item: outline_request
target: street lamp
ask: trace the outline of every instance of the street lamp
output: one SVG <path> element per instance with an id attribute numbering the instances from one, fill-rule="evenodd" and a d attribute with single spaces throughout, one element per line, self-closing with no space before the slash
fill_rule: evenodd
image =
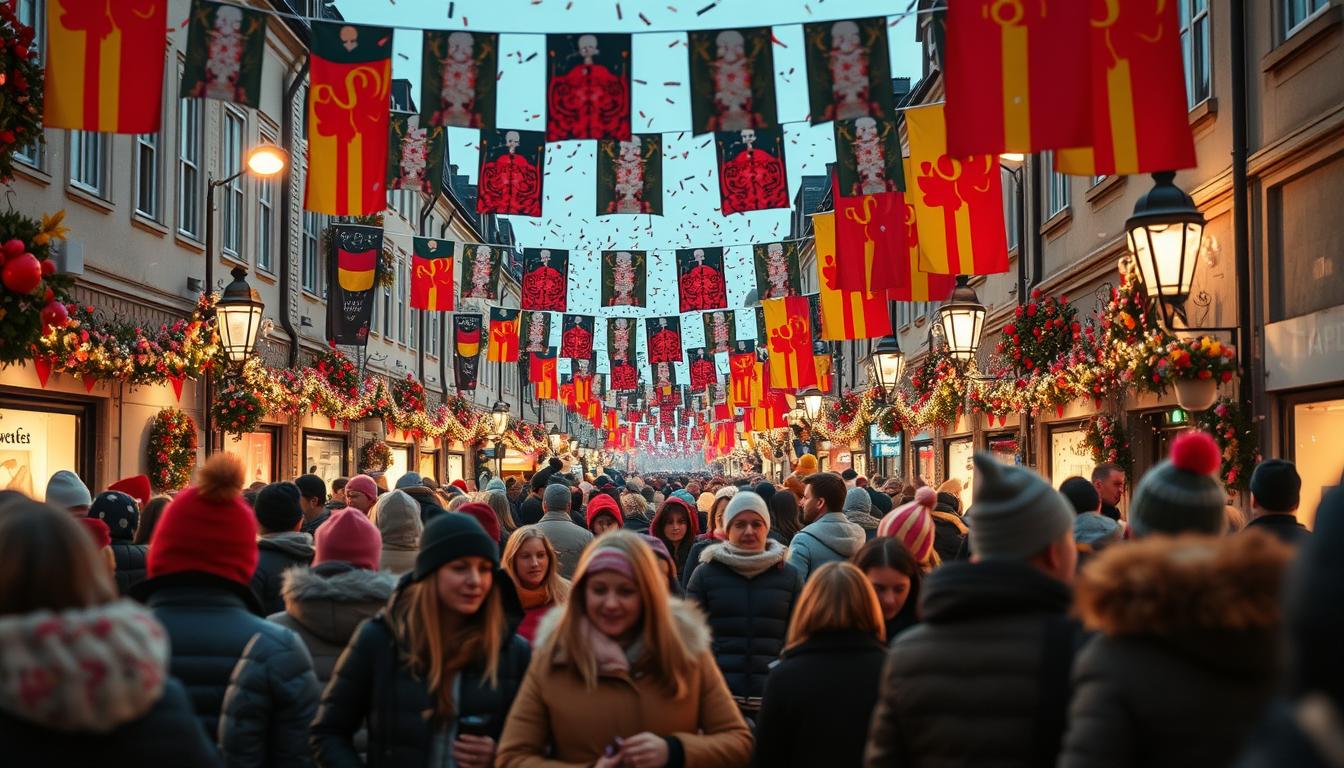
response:
<path id="1" fill-rule="evenodd" d="M 978 351 L 987 308 L 980 302 L 976 293 L 969 283 L 969 276 L 959 274 L 956 279 L 956 286 L 949 299 L 942 304 L 938 311 L 938 321 L 953 360 L 965 361 L 972 360 Z"/>
<path id="2" fill-rule="evenodd" d="M 810 387 L 801 391 L 798 396 L 801 400 L 803 405 L 803 410 L 809 422 L 816 422 L 820 416 L 824 397 L 823 393 L 815 387 Z"/>
<path id="3" fill-rule="evenodd" d="M 547 436 L 549 448 L 553 454 L 558 456 L 567 441 L 566 435 L 559 430 L 558 425 L 553 425 Z"/>
<path id="4" fill-rule="evenodd" d="M 261 325 L 264 306 L 258 295 L 245 280 L 248 273 L 246 268 L 236 265 L 231 272 L 233 280 L 224 290 L 215 308 L 221 349 L 232 363 L 244 363 L 253 353 Z"/>
<path id="5" fill-rule="evenodd" d="M 269 142 L 265 142 L 252 148 L 249 152 L 245 161 L 248 172 L 259 178 L 270 178 L 280 173 L 287 167 L 289 160 L 288 153 L 283 149 Z"/>
<path id="6" fill-rule="evenodd" d="M 489 415 L 491 421 L 492 431 L 492 435 L 501 439 L 506 434 L 509 424 L 510 410 L 508 405 L 502 401 L 497 401 L 492 408 Z"/>
<path id="7" fill-rule="evenodd" d="M 1185 302 L 1190 293 L 1205 225 L 1205 217 L 1195 205 L 1191 197 L 1174 184 L 1175 171 L 1153 173 L 1154 187 L 1136 202 L 1133 213 L 1126 223 L 1129 246 L 1134 255 L 1146 293 L 1159 304 L 1164 325 L 1170 330 L 1176 316 L 1185 321 Z"/>
<path id="8" fill-rule="evenodd" d="M 898 340 L 893 334 L 882 338 L 865 360 L 869 368 L 873 380 L 883 393 L 889 396 L 894 393 L 903 375 L 905 366 L 905 357 Z"/>

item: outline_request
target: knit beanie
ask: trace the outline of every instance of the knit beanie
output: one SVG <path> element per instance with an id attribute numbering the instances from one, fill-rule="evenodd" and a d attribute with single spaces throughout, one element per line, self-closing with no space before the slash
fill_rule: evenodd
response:
<path id="1" fill-rule="evenodd" d="M 898 507 L 883 517 L 879 523 L 876 533 L 878 537 L 890 536 L 900 541 L 917 563 L 923 564 L 930 558 L 934 544 L 935 526 L 930 512 L 933 508 L 936 495 L 932 488 L 925 487 L 918 490 L 914 501 Z"/>
<path id="2" fill-rule="evenodd" d="M 423 487 L 423 477 L 417 472 L 410 471 L 403 474 L 395 483 L 395 489 L 403 489 L 411 487 Z"/>
<path id="3" fill-rule="evenodd" d="M 475 519 L 481 526 L 492 540 L 498 542 L 501 537 L 501 529 L 499 521 L 494 511 L 488 504 L 481 502 L 469 502 L 459 507 L 456 512 L 468 515 Z"/>
<path id="4" fill-rule="evenodd" d="M 973 503 L 967 515 L 973 552 L 982 560 L 1024 560 L 1040 552 L 1072 528 L 1076 514 L 1069 502 L 1037 474 L 1027 469 L 1001 464 L 988 453 L 976 452 L 973 458 L 977 484 Z"/>
<path id="5" fill-rule="evenodd" d="M 1179 435 L 1173 440 L 1168 458 L 1146 473 L 1135 488 L 1130 509 L 1130 524 L 1136 537 L 1156 533 L 1174 534 L 1188 532 L 1197 532 L 1217 535 L 1226 531 L 1226 494 L 1217 476 L 1221 463 L 1221 452 L 1212 436 L 1200 431 L 1189 431 Z"/>
<path id="6" fill-rule="evenodd" d="M 53 474 L 48 482 L 45 493 L 45 503 L 62 510 L 67 510 L 77 507 L 89 507 L 92 502 L 90 491 L 76 474 L 68 470 L 60 470 Z"/>
<path id="7" fill-rule="evenodd" d="M 1267 511 L 1282 513 L 1293 512 L 1299 505 L 1302 480 L 1293 462 L 1280 459 L 1267 459 L 1257 465 L 1251 476 L 1249 487 L 1257 505 Z"/>
<path id="8" fill-rule="evenodd" d="M 866 489 L 861 487 L 855 487 L 847 490 L 843 508 L 843 512 L 855 512 L 871 515 L 872 505 L 871 497 Z"/>
<path id="9" fill-rule="evenodd" d="M 147 574 L 149 578 L 184 572 L 203 572 L 248 586 L 257 566 L 256 520 L 240 494 L 246 472 L 238 458 L 226 453 L 216 453 L 197 473 L 195 484 L 181 491 L 165 509 L 154 531 L 147 559 Z"/>
<path id="10" fill-rule="evenodd" d="M 312 564 L 317 565 L 327 562 L 345 562 L 361 569 L 375 571 L 380 567 L 382 539 L 378 528 L 358 509 L 347 507 L 332 513 L 327 521 L 318 528 L 315 534 L 315 554 Z"/>
<path id="11" fill-rule="evenodd" d="M 597 493 L 591 498 L 586 509 L 586 520 L 587 526 L 591 531 L 595 518 L 600 514 L 607 514 L 614 517 L 618 526 L 624 525 L 624 519 L 619 504 L 606 493 Z"/>
<path id="12" fill-rule="evenodd" d="M 426 526 L 421 538 L 421 545 L 412 574 L 412 581 L 420 581 L 432 574 L 440 567 L 459 558 L 475 556 L 490 560 L 497 568 L 499 563 L 499 551 L 497 543 L 492 540 L 476 519 L 470 514 L 454 514 L 438 515 Z"/>
<path id="13" fill-rule="evenodd" d="M 258 522 L 268 532 L 276 533 L 294 530 L 302 519 L 301 493 L 296 485 L 290 482 L 275 482 L 267 485 L 258 491 L 253 508 Z"/>
<path id="14" fill-rule="evenodd" d="M 561 484 L 551 484 L 546 487 L 543 496 L 543 511 L 565 511 L 569 509 L 572 503 L 571 492 L 568 486 Z"/>
<path id="15" fill-rule="evenodd" d="M 418 549 L 419 542 L 423 527 L 419 505 L 413 497 L 401 490 L 395 490 L 381 496 L 370 511 L 369 516 L 371 522 L 378 528 L 383 543 L 389 547 L 414 548 Z"/>
<path id="16" fill-rule="evenodd" d="M 754 512 L 762 518 L 768 530 L 771 524 L 771 519 L 766 502 L 761 496 L 751 491 L 743 491 L 732 496 L 723 513 L 723 529 L 727 531 L 734 517 L 743 512 Z"/>
<path id="17" fill-rule="evenodd" d="M 95 499 L 88 512 L 88 517 L 100 520 L 108 526 L 112 540 L 132 540 L 138 522 L 139 512 L 134 499 L 125 493 L 114 491 L 105 491 Z"/>
<path id="18" fill-rule="evenodd" d="M 86 532 L 88 532 L 94 544 L 96 549 L 101 550 L 110 545 L 111 541 L 109 527 L 100 519 L 92 517 L 78 518 L 78 520 Z"/>
<path id="19" fill-rule="evenodd" d="M 371 476 L 365 474 L 360 474 L 350 478 L 345 487 L 345 491 L 348 492 L 353 490 L 363 494 L 371 500 L 376 500 L 379 494 L 377 485 Z"/>
<path id="20" fill-rule="evenodd" d="M 138 506 L 142 506 L 153 496 L 149 476 L 141 474 L 122 479 L 108 486 L 108 490 L 121 492 L 133 499 Z"/>
<path id="21" fill-rule="evenodd" d="M 493 491 L 497 490 L 502 491 L 507 491 L 507 487 L 503 481 L 497 477 L 491 479 L 487 484 L 485 490 L 488 491 Z"/>
<path id="22" fill-rule="evenodd" d="M 1080 514 L 1098 512 L 1100 505 L 1100 497 L 1092 482 L 1082 477 L 1070 477 L 1061 484 L 1059 491 L 1070 503 L 1076 513 Z"/>
<path id="23" fill-rule="evenodd" d="M 816 473 L 818 469 L 818 461 L 816 456 L 812 454 L 805 454 L 798 459 L 795 468 L 795 472 L 801 476 L 805 476 Z"/>
<path id="24" fill-rule="evenodd" d="M 770 500 L 776 492 L 776 487 L 768 481 L 757 484 L 753 491 L 762 498 L 768 504 Z"/>
<path id="25" fill-rule="evenodd" d="M 449 483 L 454 487 L 458 488 L 464 494 L 469 492 L 468 486 L 464 479 L 459 478 Z"/>

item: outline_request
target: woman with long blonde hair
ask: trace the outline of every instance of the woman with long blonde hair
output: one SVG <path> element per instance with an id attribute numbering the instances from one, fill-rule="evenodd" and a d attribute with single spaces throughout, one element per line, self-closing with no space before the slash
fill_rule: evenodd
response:
<path id="1" fill-rule="evenodd" d="M 503 568 L 512 580 L 525 615 L 515 631 L 530 643 L 543 615 L 554 606 L 562 604 L 567 600 L 570 590 L 570 583 L 559 575 L 557 555 L 554 548 L 541 530 L 533 526 L 525 526 L 518 529 L 508 538 L 503 555 Z"/>
<path id="2" fill-rule="evenodd" d="M 494 764 L 498 736 L 531 656 L 527 642 L 509 632 L 501 592 L 503 575 L 495 576 L 499 563 L 498 548 L 475 519 L 465 514 L 441 514 L 425 526 L 414 568 L 379 615 L 361 625 L 336 666 L 311 730 L 315 757 L 319 765 L 356 765 L 361 761 L 352 739 L 367 721 L 369 766 L 435 766 L 449 764 L 462 768 L 486 768 Z"/>
<path id="3" fill-rule="evenodd" d="M 870 717 L 876 705 L 885 653 L 885 629 L 882 609 L 874 589 L 861 570 L 847 561 L 824 564 L 809 577 L 796 604 L 780 662 L 773 668 L 766 683 L 756 731 L 755 765 L 769 766 L 862 765 Z"/>
<path id="4" fill-rule="evenodd" d="M 497 763 L 500 768 L 532 768 L 560 763 L 589 765 L 599 768 L 691 765 L 703 768 L 745 767 L 750 757 L 751 735 L 735 705 L 710 650 L 709 633 L 702 615 L 690 604 L 669 596 L 666 579 L 651 549 L 634 533 L 618 531 L 606 534 L 587 548 L 576 570 L 569 602 L 543 619 L 536 635 L 536 662 L 529 669 L 502 735 Z"/>

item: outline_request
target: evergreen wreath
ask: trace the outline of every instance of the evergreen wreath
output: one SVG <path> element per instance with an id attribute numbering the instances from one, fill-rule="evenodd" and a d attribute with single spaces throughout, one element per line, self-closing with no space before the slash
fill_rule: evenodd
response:
<path id="1" fill-rule="evenodd" d="M 255 432 L 267 410 L 261 398 L 246 381 L 243 377 L 229 377 L 220 388 L 211 407 L 215 426 L 222 431 L 233 435 L 234 441 L 240 441 L 244 433 Z"/>
<path id="2" fill-rule="evenodd" d="M 191 416 L 180 410 L 165 408 L 158 413 L 151 424 L 147 454 L 148 473 L 153 487 L 160 491 L 176 490 L 186 486 L 190 479 L 190 473 L 196 462 L 197 438 L 197 426 Z"/>
<path id="3" fill-rule="evenodd" d="M 1056 299 L 1036 289 L 1032 292 L 1030 302 L 1015 309 L 1014 321 L 1004 326 L 996 351 L 1008 361 L 1019 374 L 1028 375 L 1040 370 L 1047 370 L 1054 363 L 1068 354 L 1082 333 L 1081 325 L 1076 319 L 1076 310 L 1068 301 L 1067 296 Z"/>
<path id="4" fill-rule="evenodd" d="M 372 471 L 384 471 L 391 465 L 393 457 L 391 448 L 382 440 L 374 439 L 367 443 L 361 448 L 359 465 L 361 472 Z"/>

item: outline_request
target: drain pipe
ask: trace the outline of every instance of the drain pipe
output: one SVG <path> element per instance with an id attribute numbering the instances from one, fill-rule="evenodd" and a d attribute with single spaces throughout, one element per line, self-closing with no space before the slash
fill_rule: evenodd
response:
<path id="1" fill-rule="evenodd" d="M 1246 9 L 1244 0 L 1231 0 L 1230 8 L 1232 123 L 1232 172 L 1234 251 L 1237 286 L 1237 323 L 1242 364 L 1238 398 L 1249 405 L 1251 416 L 1261 440 L 1261 445 L 1265 445 L 1265 424 L 1256 418 L 1263 410 L 1254 375 L 1258 369 L 1253 341 L 1255 331 L 1252 283 L 1253 271 L 1249 231 L 1247 71 Z"/>
<path id="2" fill-rule="evenodd" d="M 291 317 L 290 304 L 293 291 L 290 267 L 292 256 L 290 241 L 292 231 L 291 218 L 293 204 L 291 199 L 295 170 L 293 156 L 294 99 L 309 73 L 309 59 L 305 57 L 301 66 L 285 89 L 281 123 L 281 145 L 291 158 L 290 167 L 281 182 L 280 194 L 281 202 L 280 235 L 282 246 L 280 251 L 281 259 L 279 281 L 281 300 L 285 304 L 280 314 L 281 324 L 291 340 L 288 358 L 289 369 L 298 368 L 300 337 Z"/>

